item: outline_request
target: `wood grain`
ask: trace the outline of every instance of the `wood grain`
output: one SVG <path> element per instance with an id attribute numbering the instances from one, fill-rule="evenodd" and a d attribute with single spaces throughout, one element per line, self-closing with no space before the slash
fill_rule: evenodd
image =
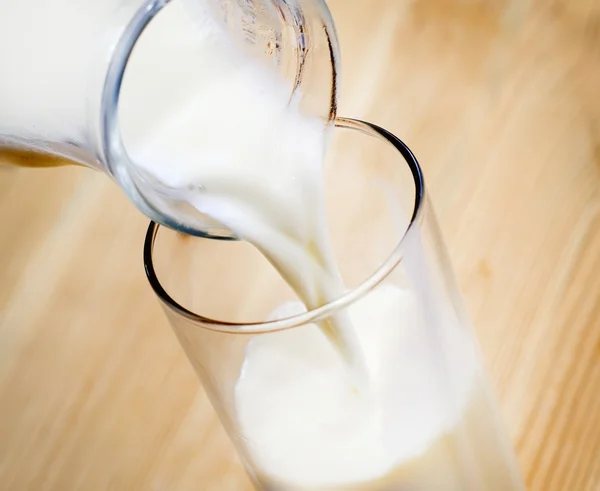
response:
<path id="1" fill-rule="evenodd" d="M 454 265 L 530 491 L 600 491 L 600 96 L 600 6 L 593 0 L 531 0 L 527 2 L 468 0 L 330 0 L 342 44 L 343 82 L 340 114 L 374 121 L 406 140 L 421 161 Z M 220 491 L 250 489 L 249 482 L 143 276 L 141 248 L 146 222 L 106 177 L 88 170 L 76 168 L 40 170 L 0 168 L 0 491 L 134 490 L 171 491 L 199 490 Z"/>

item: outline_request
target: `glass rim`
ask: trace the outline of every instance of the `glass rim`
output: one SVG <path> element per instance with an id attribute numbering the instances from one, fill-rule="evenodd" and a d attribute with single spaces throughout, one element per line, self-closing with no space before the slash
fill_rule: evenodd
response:
<path id="1" fill-rule="evenodd" d="M 153 221 L 150 222 L 145 238 L 143 249 L 144 270 L 149 283 L 163 305 L 176 314 L 190 321 L 198 327 L 220 332 L 236 334 L 260 334 L 285 330 L 319 321 L 354 303 L 371 291 L 389 275 L 401 261 L 403 257 L 402 247 L 406 238 L 420 218 L 425 200 L 425 185 L 422 170 L 415 156 L 406 144 L 387 130 L 374 124 L 354 119 L 338 117 L 335 121 L 335 128 L 355 130 L 388 143 L 400 153 L 411 171 L 415 188 L 415 194 L 413 210 L 409 223 L 394 249 L 376 271 L 351 290 L 322 306 L 288 317 L 271 321 L 240 323 L 216 320 L 195 313 L 181 305 L 171 297 L 161 284 L 154 267 L 153 254 L 156 238 L 161 225 Z"/>

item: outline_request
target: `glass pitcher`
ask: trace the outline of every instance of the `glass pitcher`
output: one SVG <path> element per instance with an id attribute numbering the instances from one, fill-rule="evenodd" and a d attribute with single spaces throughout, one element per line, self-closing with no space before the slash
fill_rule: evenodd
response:
<path id="1" fill-rule="evenodd" d="M 144 118 L 144 109 L 165 103 L 161 98 L 165 92 L 176 94 L 182 84 L 210 80 L 211 73 L 201 73 L 201 78 L 190 79 L 190 69 L 199 63 L 194 44 L 177 46 L 172 38 L 192 40 L 196 29 L 210 29 L 215 38 L 214 49 L 235 49 L 284 79 L 291 98 L 298 100 L 302 111 L 323 121 L 326 132 L 335 120 L 338 79 L 338 44 L 331 16 L 324 0 L 55 0 L 7 0 L 2 3 L 0 18 L 0 67 L 0 162 L 22 166 L 45 167 L 76 163 L 104 172 L 113 178 L 134 204 L 147 216 L 164 225 L 194 235 L 225 239 L 235 239 L 230 230 L 188 206 L 161 184 L 150 180 L 138 169 L 123 143 L 119 108 L 127 103 Z M 136 65 L 135 74 L 129 77 L 128 67 Z M 203 155 L 198 155 L 198 165 L 202 165 Z M 122 89 L 127 84 L 127 96 Z"/>

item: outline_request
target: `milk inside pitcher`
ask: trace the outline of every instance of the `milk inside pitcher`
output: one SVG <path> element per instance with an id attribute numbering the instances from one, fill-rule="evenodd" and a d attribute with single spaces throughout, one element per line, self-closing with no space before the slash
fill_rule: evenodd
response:
<path id="1" fill-rule="evenodd" d="M 147 126 L 160 123 L 161 106 L 170 105 L 186 87 L 193 86 L 200 92 L 218 81 L 212 68 L 226 59 L 230 70 L 243 70 L 248 63 L 257 66 L 271 77 L 282 80 L 279 84 L 307 116 L 318 118 L 327 134 L 335 118 L 338 88 L 338 43 L 330 13 L 323 0 L 104 0 L 100 2 L 93 0 L 7 0 L 2 4 L 0 18 L 0 65 L 4 74 L 0 79 L 0 162 L 21 166 L 48 167 L 69 164 L 79 164 L 107 173 L 144 214 L 159 223 L 192 235 L 223 239 L 237 238 L 228 228 L 188 204 L 186 195 L 152 178 L 130 154 L 127 139 Z M 235 118 L 235 108 L 227 107 L 228 118 Z M 208 155 L 197 155 L 199 167 Z M 198 188 L 187 192 L 204 192 L 200 182 Z M 234 146 L 236 135 L 229 136 Z"/>

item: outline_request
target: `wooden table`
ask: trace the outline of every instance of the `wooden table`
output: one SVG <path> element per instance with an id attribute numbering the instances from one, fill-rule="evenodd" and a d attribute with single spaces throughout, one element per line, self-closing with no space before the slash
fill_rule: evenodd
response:
<path id="1" fill-rule="evenodd" d="M 600 5 L 593 0 L 517 1 L 449 0 L 331 0 L 343 49 L 343 86 L 340 114 L 376 121 L 409 142 L 423 165 L 451 255 L 530 490 L 545 491 L 599 491 L 600 483 Z M 147 222 L 105 177 L 84 169 L 66 168 L 52 171 L 0 169 L 0 487 L 1 491 L 138 490 L 165 491 L 220 491 L 249 489 L 249 484 L 207 400 L 165 320 L 142 272 L 141 245 Z"/>

